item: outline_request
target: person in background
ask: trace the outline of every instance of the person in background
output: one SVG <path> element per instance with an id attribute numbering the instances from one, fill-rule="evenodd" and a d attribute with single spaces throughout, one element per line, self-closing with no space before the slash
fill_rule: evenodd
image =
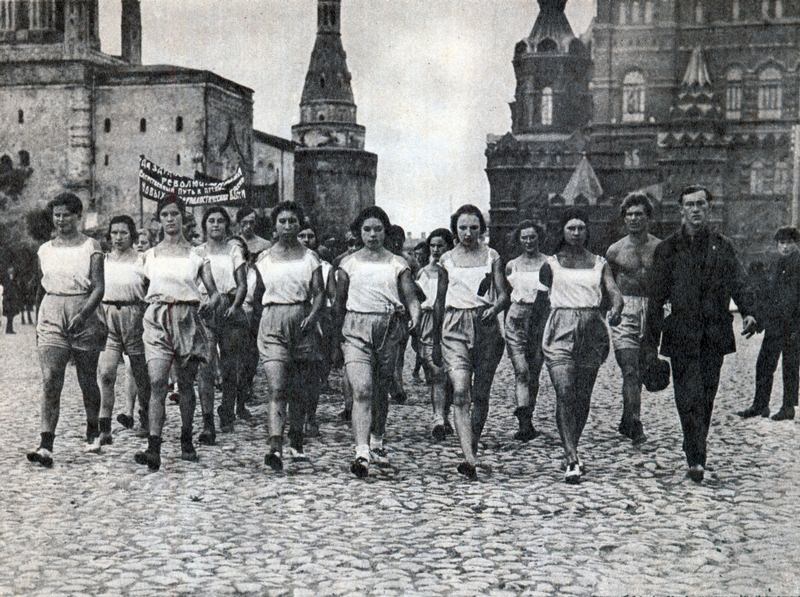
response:
<path id="1" fill-rule="evenodd" d="M 670 357 L 676 406 L 681 422 L 689 479 L 698 483 L 704 479 L 707 457 L 707 439 L 724 356 L 737 350 L 729 307 L 732 297 L 743 318 L 742 334 L 750 338 L 756 329 L 753 297 L 731 241 L 709 227 L 709 215 L 713 196 L 705 187 L 694 185 L 682 189 L 678 198 L 682 220 L 681 228 L 659 244 L 654 253 L 648 294 L 649 298 L 643 345 L 646 361 L 651 362 L 656 358 L 659 345 L 663 355 Z M 664 319 L 664 306 L 670 303 L 671 313 Z"/>
<path id="2" fill-rule="evenodd" d="M 415 272 L 415 276 L 419 285 L 418 273 L 429 264 L 430 258 L 430 250 L 426 241 L 422 241 L 415 246 L 413 251 L 417 267 Z M 424 360 L 420 352 L 419 343 L 417 338 L 412 338 L 412 347 L 416 355 L 414 367 L 412 373 L 412 378 L 417 382 L 421 382 L 420 373 L 424 366 Z M 435 296 L 430 299 L 435 302 Z"/>
<path id="3" fill-rule="evenodd" d="M 15 334 L 13 323 L 14 318 L 21 309 L 22 295 L 21 281 L 14 265 L 9 265 L 1 280 L 3 291 L 2 311 L 6 319 L 5 334 Z"/>
<path id="4" fill-rule="evenodd" d="M 756 303 L 758 327 L 765 333 L 756 363 L 755 393 L 751 407 L 736 413 L 742 418 L 768 417 L 774 372 L 781 357 L 783 378 L 783 402 L 781 408 L 771 418 L 777 421 L 793 419 L 798 401 L 798 388 L 800 381 L 800 233 L 796 227 L 780 227 L 774 235 L 778 257 L 771 265 L 759 291 L 759 299 Z"/>
<path id="5" fill-rule="evenodd" d="M 403 372 L 405 359 L 405 354 L 410 336 L 408 324 L 407 314 L 399 314 L 398 317 L 407 317 L 401 326 L 402 336 L 392 380 L 388 390 L 395 403 L 404 404 L 407 400 L 407 394 L 404 388 Z M 393 224 L 387 232 L 386 237 L 386 249 L 399 256 L 404 258 L 409 265 L 412 278 L 414 278 L 419 267 L 413 256 L 408 254 L 404 249 L 406 234 L 402 226 Z"/>
<path id="6" fill-rule="evenodd" d="M 60 412 L 60 402 L 66 368 L 70 359 L 74 362 L 82 394 L 86 416 L 86 451 L 96 453 L 100 451 L 98 419 L 101 399 L 97 381 L 98 357 L 105 346 L 107 331 L 99 308 L 104 292 L 104 257 L 99 243 L 81 232 L 79 226 L 83 208 L 80 198 L 66 191 L 50 201 L 47 208 L 55 228 L 55 237 L 41 246 L 38 251 L 42 287 L 45 293 L 40 304 L 37 320 L 37 347 L 43 380 L 43 389 L 41 415 L 41 440 L 38 449 L 27 453 L 27 460 L 51 468 L 54 438 Z"/>
<path id="7" fill-rule="evenodd" d="M 647 276 L 652 265 L 654 251 L 660 240 L 649 233 L 649 222 L 652 216 L 652 205 L 647 195 L 635 191 L 624 198 L 620 207 L 627 234 L 609 247 L 606 257 L 618 287 L 623 296 L 624 306 L 621 323 L 611 328 L 612 344 L 615 352 L 615 356 L 623 377 L 623 411 L 618 431 L 636 444 L 644 442 L 646 438 L 641 421 L 641 395 L 642 381 L 640 368 L 641 356 L 641 341 L 644 331 L 647 308 Z"/>

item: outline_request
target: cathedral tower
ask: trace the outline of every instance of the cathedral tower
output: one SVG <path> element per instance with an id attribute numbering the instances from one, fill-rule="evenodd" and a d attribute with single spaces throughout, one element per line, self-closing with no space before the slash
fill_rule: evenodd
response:
<path id="1" fill-rule="evenodd" d="M 365 128 L 356 122 L 356 108 L 340 32 L 341 0 L 318 0 L 317 15 L 318 21 L 317 34 L 302 94 L 300 108 L 300 122 L 292 127 L 293 139 L 298 145 L 295 154 L 295 199 L 319 227 L 321 234 L 342 237 L 346 229 L 361 209 L 375 203 L 374 192 L 377 164 L 377 155 L 364 151 Z"/>
<path id="2" fill-rule="evenodd" d="M 142 39 L 141 16 L 140 0 L 122 0 L 121 33 L 121 56 L 123 60 L 132 65 L 141 65 L 141 51 Z"/>

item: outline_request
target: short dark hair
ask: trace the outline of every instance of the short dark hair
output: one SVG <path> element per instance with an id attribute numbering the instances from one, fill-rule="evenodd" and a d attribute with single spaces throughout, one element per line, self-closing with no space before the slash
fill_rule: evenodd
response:
<path id="1" fill-rule="evenodd" d="M 710 191 L 705 187 L 701 185 L 690 185 L 685 187 L 679 192 L 678 202 L 681 206 L 684 196 L 695 193 L 701 191 L 705 192 L 705 197 L 708 203 L 712 202 L 713 197 Z"/>
<path id="2" fill-rule="evenodd" d="M 450 228 L 454 237 L 457 238 L 457 227 L 458 219 L 463 215 L 472 215 L 477 217 L 479 221 L 481 234 L 485 233 L 487 229 L 486 221 L 481 211 L 477 206 L 470 204 L 464 204 L 456 210 L 456 212 L 451 216 L 450 223 Z"/>
<path id="3" fill-rule="evenodd" d="M 529 228 L 533 228 L 536 232 L 540 240 L 540 245 L 545 236 L 545 232 L 544 227 L 537 223 L 532 220 L 527 219 L 520 222 L 516 227 L 514 231 L 513 236 L 515 242 L 520 242 L 520 236 L 522 231 Z"/>
<path id="4" fill-rule="evenodd" d="M 643 207 L 648 218 L 652 218 L 653 212 L 653 208 L 651 200 L 645 193 L 636 191 L 631 193 L 630 193 L 624 197 L 620 206 L 620 215 L 624 217 L 628 209 L 634 206 L 641 206 Z"/>
<path id="5" fill-rule="evenodd" d="M 429 247 L 430 243 L 433 238 L 442 238 L 449 249 L 452 250 L 454 246 L 454 242 L 452 233 L 448 229 L 444 228 L 437 228 L 432 231 L 428 236 L 426 240 Z"/>
<path id="6" fill-rule="evenodd" d="M 774 240 L 777 242 L 786 241 L 797 243 L 800 242 L 800 232 L 796 227 L 790 226 L 785 226 L 777 229 L 774 236 Z"/>
<path id="7" fill-rule="evenodd" d="M 563 211 L 559 220 L 559 230 L 556 251 L 560 249 L 563 244 L 565 244 L 564 235 L 564 227 L 570 220 L 577 219 L 582 221 L 586 224 L 587 230 L 586 242 L 584 246 L 588 245 L 589 239 L 589 225 L 590 221 L 588 216 L 588 212 L 580 207 L 574 206 L 570 206 Z"/>
<path id="8" fill-rule="evenodd" d="M 158 202 L 156 212 L 156 218 L 160 223 L 161 212 L 165 207 L 171 204 L 175 204 L 178 208 L 183 219 L 185 212 L 185 205 L 182 199 L 174 192 L 168 193 Z"/>
<path id="9" fill-rule="evenodd" d="M 300 226 L 304 226 L 305 216 L 303 211 L 300 205 L 292 201 L 284 201 L 277 204 L 273 209 L 271 213 L 271 221 L 274 229 L 277 223 L 277 219 L 279 214 L 284 211 L 288 211 L 295 214 L 299 222 Z"/>
<path id="10" fill-rule="evenodd" d="M 224 208 L 218 205 L 217 206 L 213 206 L 206 210 L 201 220 L 201 229 L 204 236 L 207 234 L 206 228 L 206 224 L 209 217 L 214 214 L 219 214 L 223 216 L 226 222 L 226 231 L 230 232 L 231 219 L 230 216 Z"/>
<path id="11" fill-rule="evenodd" d="M 124 214 L 113 216 L 109 222 L 106 238 L 110 240 L 110 235 L 113 224 L 123 224 L 127 225 L 130 233 L 132 243 L 135 243 L 138 239 L 137 231 L 134 220 L 129 216 Z"/>
<path id="12" fill-rule="evenodd" d="M 418 251 L 422 252 L 426 259 L 429 259 L 430 255 L 430 250 L 428 244 L 423 241 L 416 244 L 413 249 L 414 252 Z"/>
<path id="13" fill-rule="evenodd" d="M 351 230 L 356 238 L 360 240 L 361 236 L 361 229 L 365 221 L 370 218 L 378 219 L 383 224 L 386 235 L 389 235 L 392 224 L 387 214 L 382 208 L 373 205 L 365 208 L 360 212 L 351 225 Z"/>
<path id="14" fill-rule="evenodd" d="M 256 213 L 254 209 L 249 206 L 243 206 L 238 209 L 236 213 L 235 218 L 237 224 L 241 222 L 244 218 L 252 214 Z"/>
<path id="15" fill-rule="evenodd" d="M 47 203 L 47 210 L 51 219 L 55 207 L 60 206 L 66 207 L 70 213 L 80 216 L 82 215 L 83 207 L 81 200 L 74 194 L 70 192 L 64 192 L 59 194 Z"/>

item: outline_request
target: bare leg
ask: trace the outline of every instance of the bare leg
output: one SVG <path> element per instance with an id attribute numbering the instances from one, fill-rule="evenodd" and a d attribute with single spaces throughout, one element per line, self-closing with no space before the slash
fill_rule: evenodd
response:
<path id="1" fill-rule="evenodd" d="M 120 361 L 121 355 L 120 351 L 106 349 L 100 354 L 98 366 L 98 375 L 99 387 L 101 395 L 100 418 L 111 418 L 115 401 L 115 386 L 117 375 L 117 369 Z"/>
<path id="2" fill-rule="evenodd" d="M 470 414 L 471 390 L 472 390 L 471 375 L 469 371 L 456 370 L 448 372 L 453 388 L 453 403 L 454 423 L 466 463 L 472 468 L 473 477 L 476 463 L 476 453 L 472 432 L 472 424 Z"/>
<path id="3" fill-rule="evenodd" d="M 87 423 L 87 441 L 91 441 L 99 434 L 98 425 L 98 420 L 101 403 L 101 396 L 97 381 L 97 370 L 100 351 L 72 351 L 79 385 L 82 393 Z"/>
<path id="4" fill-rule="evenodd" d="M 43 390 L 41 406 L 41 432 L 55 433 L 60 413 L 60 397 L 63 386 L 65 370 L 70 356 L 69 349 L 53 347 L 41 347 L 38 351 L 43 380 Z"/>

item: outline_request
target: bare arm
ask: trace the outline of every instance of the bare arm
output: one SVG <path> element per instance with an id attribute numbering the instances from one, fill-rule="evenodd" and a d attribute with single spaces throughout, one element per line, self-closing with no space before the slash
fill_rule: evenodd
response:
<path id="1" fill-rule="evenodd" d="M 325 292 L 322 277 L 322 268 L 318 267 L 312 274 L 311 284 L 312 304 L 311 309 L 307 317 L 301 322 L 301 332 L 316 325 L 325 300 Z"/>
<path id="2" fill-rule="evenodd" d="M 603 269 L 602 278 L 603 286 L 611 301 L 611 310 L 609 316 L 609 324 L 613 326 L 617 325 L 621 320 L 621 315 L 624 305 L 624 301 L 621 293 L 615 281 L 610 267 L 606 264 Z"/>
<path id="3" fill-rule="evenodd" d="M 235 298 L 229 310 L 229 312 L 240 309 L 246 297 L 247 291 L 247 264 L 242 263 L 234 272 L 234 276 L 236 283 L 236 289 Z"/>
<path id="4" fill-rule="evenodd" d="M 503 266 L 499 258 L 492 263 L 492 271 L 493 283 L 497 294 L 495 304 L 490 308 L 484 311 L 481 317 L 482 321 L 486 321 L 496 316 L 507 308 L 510 302 L 508 290 L 508 283 L 505 275 Z"/>
<path id="5" fill-rule="evenodd" d="M 418 328 L 421 314 L 420 302 L 417 298 L 416 287 L 410 270 L 407 269 L 400 273 L 399 286 L 401 297 L 405 306 L 409 313 L 411 320 L 409 330 L 413 332 Z"/>
<path id="6" fill-rule="evenodd" d="M 210 262 L 204 261 L 201 267 L 200 272 L 202 281 L 207 291 L 209 298 L 209 303 L 201 305 L 201 310 L 205 311 L 207 309 L 218 305 L 220 298 L 214 279 L 211 267 Z"/>
<path id="7" fill-rule="evenodd" d="M 73 333 L 81 329 L 88 318 L 97 308 L 102 300 L 104 293 L 104 255 L 101 253 L 96 253 L 91 256 L 90 267 L 91 292 L 80 310 L 72 319 L 68 324 L 68 332 Z"/>
<path id="8" fill-rule="evenodd" d="M 346 306 L 349 288 L 349 276 L 341 269 L 337 271 L 336 293 L 333 308 L 333 328 L 336 338 L 340 338 L 344 319 L 346 311 Z"/>

